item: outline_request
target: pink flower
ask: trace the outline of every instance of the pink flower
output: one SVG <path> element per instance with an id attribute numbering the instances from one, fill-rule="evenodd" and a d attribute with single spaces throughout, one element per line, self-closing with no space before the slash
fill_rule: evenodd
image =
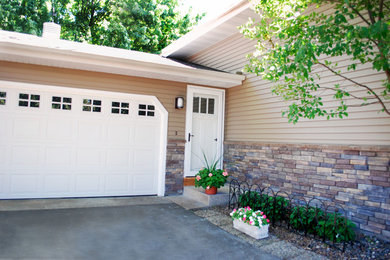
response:
<path id="1" fill-rule="evenodd" d="M 210 189 L 210 186 L 207 186 L 206 189 Z"/>
<path id="2" fill-rule="evenodd" d="M 202 178 L 198 175 L 196 177 L 197 182 L 198 181 Z"/>
<path id="3" fill-rule="evenodd" d="M 249 221 L 249 223 L 251 226 L 253 222 L 251 221 Z"/>
<path id="4" fill-rule="evenodd" d="M 211 173 L 210 172 L 208 176 L 211 177 L 214 175 Z"/>
<path id="5" fill-rule="evenodd" d="M 226 177 L 227 175 L 228 177 L 228 173 L 225 171 L 221 174 Z"/>
<path id="6" fill-rule="evenodd" d="M 270 219 L 265 220 L 267 221 L 267 223 L 271 222 L 268 220 Z"/>
<path id="7" fill-rule="evenodd" d="M 266 215 L 263 215 L 264 220 L 266 217 Z"/>
<path id="8" fill-rule="evenodd" d="M 246 219 L 246 216 L 244 216 L 243 219 L 244 223 Z"/>

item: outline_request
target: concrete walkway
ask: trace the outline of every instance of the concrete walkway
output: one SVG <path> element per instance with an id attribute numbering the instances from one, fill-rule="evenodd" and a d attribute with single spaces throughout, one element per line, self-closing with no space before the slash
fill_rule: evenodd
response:
<path id="1" fill-rule="evenodd" d="M 165 198 L 153 197 L 82 199 L 72 200 L 34 200 L 0 201 L 0 259 L 280 259 L 267 253 L 212 224 L 208 221 L 181 207 Z"/>

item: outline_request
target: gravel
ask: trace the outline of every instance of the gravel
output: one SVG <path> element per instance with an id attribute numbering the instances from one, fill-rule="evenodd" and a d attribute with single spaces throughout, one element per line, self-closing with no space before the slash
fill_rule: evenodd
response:
<path id="1" fill-rule="evenodd" d="M 284 259 L 342 259 L 383 259 L 390 260 L 390 243 L 380 240 L 377 238 L 363 235 L 359 235 L 354 243 L 346 245 L 345 252 L 328 245 L 324 243 L 320 240 L 309 236 L 307 237 L 300 235 L 282 227 L 269 228 L 269 238 L 260 240 L 256 240 L 236 230 L 232 226 L 232 221 L 229 214 L 232 211 L 226 207 L 215 207 L 207 209 L 195 210 L 194 213 L 209 220 L 209 221 L 230 233 L 239 237 L 269 253 L 273 254 Z"/>

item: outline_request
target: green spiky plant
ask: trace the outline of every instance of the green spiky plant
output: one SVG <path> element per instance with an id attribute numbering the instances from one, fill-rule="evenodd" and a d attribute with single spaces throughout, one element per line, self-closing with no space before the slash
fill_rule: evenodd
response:
<path id="1" fill-rule="evenodd" d="M 206 154 L 202 151 L 203 157 L 203 162 L 205 165 L 195 176 L 195 187 L 203 187 L 204 189 L 208 189 L 212 187 L 214 187 L 219 188 L 225 184 L 227 180 L 228 174 L 226 170 L 218 169 L 217 168 L 219 161 L 220 163 L 220 158 L 214 158 L 213 160 L 209 161 L 207 158 Z"/>

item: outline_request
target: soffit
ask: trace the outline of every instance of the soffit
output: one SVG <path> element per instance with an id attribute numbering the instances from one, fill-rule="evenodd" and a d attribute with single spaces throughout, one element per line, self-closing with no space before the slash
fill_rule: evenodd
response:
<path id="1" fill-rule="evenodd" d="M 235 34 L 239 31 L 238 27 L 246 23 L 250 17 L 255 19 L 256 15 L 251 8 L 251 4 L 247 1 L 241 1 L 223 14 L 208 22 L 200 25 L 190 32 L 185 35 L 162 50 L 162 57 L 169 57 L 184 60 L 188 60 L 188 58 L 202 51 Z"/>

